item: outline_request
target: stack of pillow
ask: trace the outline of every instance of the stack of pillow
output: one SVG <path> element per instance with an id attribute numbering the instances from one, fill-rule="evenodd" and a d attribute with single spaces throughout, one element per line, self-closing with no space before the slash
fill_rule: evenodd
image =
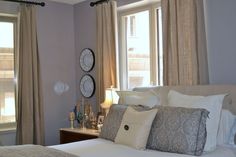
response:
<path id="1" fill-rule="evenodd" d="M 224 110 L 221 113 L 223 100 L 224 100 L 225 94 L 208 96 L 195 96 L 185 95 L 170 89 L 168 96 L 168 105 L 162 106 L 157 94 L 152 91 L 143 92 L 127 91 L 118 92 L 119 98 L 119 104 L 113 105 L 112 106 L 104 122 L 100 135 L 100 137 L 109 140 L 116 142 L 114 143 L 123 144 L 138 149 L 150 149 L 169 152 L 193 155 L 201 155 L 205 151 L 211 151 L 215 149 L 217 144 L 222 144 L 231 141 L 232 144 L 234 141 L 234 136 L 229 137 L 229 131 L 234 135 L 236 131 L 236 127 L 232 128 L 236 117 L 228 111 Z"/>

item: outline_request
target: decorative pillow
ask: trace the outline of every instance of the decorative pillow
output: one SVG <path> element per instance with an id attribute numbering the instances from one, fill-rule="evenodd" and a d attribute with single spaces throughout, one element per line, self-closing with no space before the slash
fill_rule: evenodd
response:
<path id="1" fill-rule="evenodd" d="M 119 103 L 121 104 L 138 105 L 142 105 L 147 106 L 152 108 L 153 107 L 160 104 L 160 102 L 158 96 L 154 91 L 150 90 L 145 92 L 128 91 L 116 91 L 119 97 Z"/>
<path id="2" fill-rule="evenodd" d="M 229 144 L 236 145 L 236 118 L 233 126 L 231 129 L 229 140 Z"/>
<path id="3" fill-rule="evenodd" d="M 154 120 L 152 126 L 148 140 L 147 144 L 147 148 L 157 150 L 169 152 L 186 154 L 193 155 L 201 155 L 203 151 L 206 140 L 206 120 L 209 113 L 207 110 L 203 109 L 184 108 L 180 107 L 162 106 L 157 106 L 158 111 Z"/>
<path id="4" fill-rule="evenodd" d="M 221 111 L 221 115 L 219 127 L 217 137 L 217 144 L 220 145 L 225 144 L 229 144 L 230 142 L 229 143 L 231 131 L 235 120 L 236 120 L 236 116 L 231 113 L 230 111 L 224 109 Z"/>
<path id="5" fill-rule="evenodd" d="M 115 139 L 115 143 L 122 144 L 138 149 L 145 149 L 148 137 L 153 120 L 155 118 L 157 111 L 157 109 L 153 109 L 148 111 L 140 111 L 142 112 L 137 111 L 130 107 L 128 107 L 123 116 L 123 118 L 119 129 L 117 135 Z"/>
<path id="6" fill-rule="evenodd" d="M 204 151 L 213 151 L 216 147 L 217 131 L 218 131 L 220 116 L 223 101 L 226 94 L 219 95 L 205 96 L 207 97 L 201 96 L 191 96 L 182 94 L 172 90 L 168 93 L 168 105 L 173 106 L 179 107 L 198 108 L 203 108 L 209 111 L 210 112 L 209 117 L 206 124 L 207 132 L 207 139 Z"/>
<path id="7" fill-rule="evenodd" d="M 99 137 L 102 138 L 109 140 L 114 141 L 118 131 L 124 114 L 126 110 L 129 105 L 127 105 L 113 104 L 110 109 L 107 116 L 104 121 L 103 125 L 101 129 L 101 133 L 100 133 Z M 150 108 L 144 106 L 138 105 L 132 105 L 132 109 L 133 108 L 138 111 L 141 111 L 150 110 Z"/>

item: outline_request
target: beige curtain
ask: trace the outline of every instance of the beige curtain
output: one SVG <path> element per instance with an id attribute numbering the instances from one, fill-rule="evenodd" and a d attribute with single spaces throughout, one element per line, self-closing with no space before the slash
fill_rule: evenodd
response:
<path id="1" fill-rule="evenodd" d="M 116 25 L 117 15 L 116 2 L 114 1 L 108 1 L 110 2 L 105 2 L 96 6 L 97 30 L 97 49 L 95 55 L 96 53 L 96 83 L 97 87 L 96 92 L 96 97 L 98 105 L 102 102 L 104 101 L 105 94 L 105 90 L 106 88 L 110 88 L 112 86 L 116 87 L 117 83 L 116 68 L 116 31 Z"/>
<path id="2" fill-rule="evenodd" d="M 203 4 L 203 0 L 162 0 L 161 3 L 163 23 L 163 55 L 164 63 L 163 67 L 164 73 L 164 77 L 163 79 L 164 85 L 187 85 L 208 84 L 208 65 L 207 61 L 206 40 L 204 18 Z"/>
<path id="3" fill-rule="evenodd" d="M 39 59 L 37 39 L 35 7 L 28 5 L 21 5 L 20 12 L 20 27 L 19 38 L 18 75 L 18 96 L 17 107 L 18 111 L 17 116 L 17 144 L 44 144 L 44 124 L 43 107 L 41 94 L 40 71 Z"/>

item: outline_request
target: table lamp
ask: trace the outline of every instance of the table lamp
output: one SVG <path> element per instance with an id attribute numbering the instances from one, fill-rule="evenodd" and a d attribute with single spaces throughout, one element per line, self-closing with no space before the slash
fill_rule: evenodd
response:
<path id="1" fill-rule="evenodd" d="M 113 95 L 112 90 L 113 92 L 112 88 L 107 88 L 105 91 L 105 100 L 101 105 L 100 103 L 101 107 L 101 108 L 105 110 L 105 114 L 107 115 L 109 111 L 109 109 L 113 102 Z"/>

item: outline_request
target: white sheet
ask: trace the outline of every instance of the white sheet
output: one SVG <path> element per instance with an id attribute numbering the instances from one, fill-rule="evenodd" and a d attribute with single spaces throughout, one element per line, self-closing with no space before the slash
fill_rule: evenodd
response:
<path id="1" fill-rule="evenodd" d="M 66 144 L 51 146 L 50 147 L 57 149 L 80 156 L 81 157 L 192 157 L 194 156 L 180 154 L 163 152 L 151 150 L 146 150 L 142 151 L 131 148 L 123 145 L 119 145 L 107 140 L 101 139 L 97 138 L 99 139 L 95 139 L 77 142 Z M 216 150 L 210 153 L 206 153 L 201 156 L 202 157 L 236 157 L 236 147 L 220 146 L 218 146 Z"/>

